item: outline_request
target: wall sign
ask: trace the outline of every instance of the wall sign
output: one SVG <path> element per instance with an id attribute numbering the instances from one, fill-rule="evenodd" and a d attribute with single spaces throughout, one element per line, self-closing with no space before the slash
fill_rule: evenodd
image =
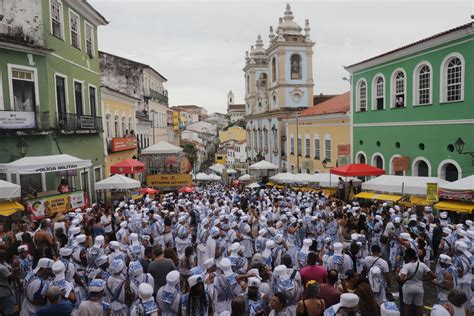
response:
<path id="1" fill-rule="evenodd" d="M 35 112 L 30 112 L 8 111 L 0 111 L 0 129 L 18 129 L 35 128 Z"/>
<path id="2" fill-rule="evenodd" d="M 77 208 L 81 208 L 86 206 L 86 204 L 83 191 L 76 191 L 62 194 L 47 196 L 35 199 L 27 200 L 27 204 L 28 210 L 32 212 L 34 219 L 40 219 L 49 216 L 53 215 L 55 213 L 64 213 L 73 210 Z"/>
<path id="3" fill-rule="evenodd" d="M 404 157 L 397 157 L 393 159 L 393 167 L 395 172 L 406 171 L 409 169 L 410 162 L 410 158 L 406 156 Z"/>

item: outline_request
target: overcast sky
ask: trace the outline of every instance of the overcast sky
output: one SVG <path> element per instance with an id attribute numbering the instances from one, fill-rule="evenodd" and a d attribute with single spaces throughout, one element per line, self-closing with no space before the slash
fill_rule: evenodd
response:
<path id="1" fill-rule="evenodd" d="M 268 44 L 268 30 L 270 25 L 276 26 L 285 9 L 285 2 L 271 0 L 257 1 L 238 1 L 228 0 L 212 1 L 190 0 L 186 1 L 174 0 L 169 1 L 155 0 L 88 0 L 111 24 L 99 28 L 99 49 L 114 54 L 150 65 L 168 79 L 167 86 L 171 105 L 194 104 L 205 107 L 208 111 L 225 113 L 227 91 L 232 90 L 238 103 L 244 103 L 244 75 L 242 69 L 245 64 L 245 53 L 255 42 L 257 35 L 261 33 L 266 48 Z M 342 66 L 351 64 L 448 29 L 471 21 L 474 1 L 447 0 L 443 1 L 388 1 L 384 0 L 370 1 L 290 1 L 296 22 L 304 28 L 304 19 L 310 19 L 311 37 L 315 42 L 313 60 L 315 88 L 313 92 L 326 94 L 341 93 L 350 89 L 348 83 L 340 78 L 348 75 Z"/>

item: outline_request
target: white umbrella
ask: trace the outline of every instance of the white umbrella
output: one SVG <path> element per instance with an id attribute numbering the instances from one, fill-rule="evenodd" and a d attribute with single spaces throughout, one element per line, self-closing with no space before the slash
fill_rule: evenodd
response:
<path id="1" fill-rule="evenodd" d="M 249 181 L 250 179 L 250 175 L 246 174 L 243 175 L 238 178 L 238 180 L 243 181 Z"/>
<path id="2" fill-rule="evenodd" d="M 21 186 L 6 181 L 0 180 L 0 199 L 11 199 L 20 198 L 21 194 Z"/>
<path id="3" fill-rule="evenodd" d="M 216 172 L 222 172 L 222 171 L 225 167 L 224 165 L 217 163 L 208 168 Z"/>
<path id="4" fill-rule="evenodd" d="M 140 188 L 141 186 L 141 182 L 124 176 L 123 175 L 115 174 L 115 175 L 95 183 L 95 189 L 97 190 L 101 190 L 124 189 L 131 189 Z"/>
<path id="5" fill-rule="evenodd" d="M 233 174 L 237 173 L 237 170 L 230 168 L 227 169 L 227 174 Z"/>
<path id="6" fill-rule="evenodd" d="M 251 189 L 255 188 L 259 188 L 261 186 L 259 184 L 255 182 L 256 183 L 252 183 L 246 186 L 249 188 L 253 188 Z"/>
<path id="7" fill-rule="evenodd" d="M 207 181 L 211 180 L 210 176 L 205 173 L 199 173 L 195 175 L 194 179 L 198 181 Z"/>
<path id="8" fill-rule="evenodd" d="M 256 163 L 250 166 L 249 169 L 256 170 L 275 170 L 279 168 L 278 166 L 272 163 L 263 160 L 261 161 Z"/>
<path id="9" fill-rule="evenodd" d="M 153 145 L 142 150 L 141 154 L 176 154 L 184 150 L 182 148 L 169 143 L 164 141 L 161 141 Z"/>

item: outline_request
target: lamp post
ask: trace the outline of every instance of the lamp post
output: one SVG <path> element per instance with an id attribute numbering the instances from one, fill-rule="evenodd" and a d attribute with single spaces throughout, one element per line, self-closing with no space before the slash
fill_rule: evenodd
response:
<path id="1" fill-rule="evenodd" d="M 455 148 L 459 155 L 460 154 L 468 154 L 471 156 L 472 160 L 472 165 L 474 165 L 474 151 L 468 152 L 463 152 L 465 143 L 461 137 L 458 137 L 458 138 L 454 144 Z"/>
<path id="2" fill-rule="evenodd" d="M 21 156 L 22 158 L 26 156 L 29 145 L 25 142 L 23 138 L 22 137 L 16 145 L 18 152 Z"/>

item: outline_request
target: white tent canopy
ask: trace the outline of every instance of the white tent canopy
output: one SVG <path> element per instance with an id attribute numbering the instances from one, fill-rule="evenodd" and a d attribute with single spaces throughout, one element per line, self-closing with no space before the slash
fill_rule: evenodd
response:
<path id="1" fill-rule="evenodd" d="M 208 168 L 216 172 L 222 172 L 222 171 L 225 167 L 224 165 L 217 163 Z"/>
<path id="2" fill-rule="evenodd" d="M 144 149 L 143 149 L 141 153 L 146 155 L 149 154 L 176 154 L 184 150 L 182 148 L 169 143 L 164 141 L 161 141 L 151 146 Z"/>
<path id="3" fill-rule="evenodd" d="M 320 188 L 321 187 L 332 188 L 337 187 L 339 179 L 340 176 L 332 174 L 326 173 L 318 173 L 311 175 L 308 180 L 309 183 L 319 183 Z M 343 177 L 344 181 L 348 182 L 348 181 L 352 180 L 354 182 L 361 182 L 361 180 L 356 178 L 348 177 Z"/>
<path id="4" fill-rule="evenodd" d="M 241 176 L 238 178 L 238 180 L 243 181 L 249 181 L 251 177 L 249 176 L 251 175 L 245 174 Z"/>
<path id="5" fill-rule="evenodd" d="M 227 174 L 233 174 L 237 173 L 237 170 L 236 170 L 232 168 L 228 168 L 227 170 Z"/>
<path id="6" fill-rule="evenodd" d="M 448 182 L 442 185 L 440 185 L 440 188 L 447 189 L 445 190 L 461 191 L 471 190 L 474 191 L 474 175 L 469 176 L 450 183 Z"/>
<path id="7" fill-rule="evenodd" d="M 36 174 L 40 173 L 64 171 L 91 167 L 92 165 L 91 160 L 85 160 L 66 154 L 59 154 L 61 155 L 37 156 L 25 157 L 17 160 L 10 163 L 0 164 L 0 172 L 3 173 L 30 174 Z"/>
<path id="8" fill-rule="evenodd" d="M 402 176 L 388 175 L 381 175 L 362 184 L 362 190 L 366 190 L 383 192 L 403 194 L 426 195 L 427 183 L 436 183 L 440 186 L 445 186 L 448 182 L 439 178 L 433 177 Z"/>
<path id="9" fill-rule="evenodd" d="M 276 182 L 280 182 L 281 181 L 289 178 L 293 176 L 293 174 L 289 173 L 279 173 L 269 178 L 271 180 Z"/>
<path id="10" fill-rule="evenodd" d="M 221 177 L 215 174 L 210 174 L 209 177 L 210 180 L 219 181 L 221 180 Z"/>
<path id="11" fill-rule="evenodd" d="M 21 188 L 19 185 L 11 183 L 6 181 L 0 180 L 0 199 L 11 199 L 20 198 L 21 194 Z"/>
<path id="12" fill-rule="evenodd" d="M 115 174 L 115 175 L 95 183 L 95 189 L 98 190 L 102 190 L 125 189 L 131 189 L 140 188 L 141 186 L 140 181 L 135 180 L 124 176 L 123 175 Z"/>
<path id="13" fill-rule="evenodd" d="M 272 163 L 263 160 L 261 161 L 256 163 L 250 166 L 249 169 L 256 170 L 275 170 L 279 168 L 278 166 Z"/>
<path id="14" fill-rule="evenodd" d="M 194 176 L 194 178 L 195 180 L 200 181 L 207 181 L 211 180 L 210 176 L 205 173 L 199 173 Z"/>
<path id="15" fill-rule="evenodd" d="M 248 184 L 247 187 L 250 188 L 258 188 L 261 186 L 259 184 L 255 182 L 255 183 Z"/>

